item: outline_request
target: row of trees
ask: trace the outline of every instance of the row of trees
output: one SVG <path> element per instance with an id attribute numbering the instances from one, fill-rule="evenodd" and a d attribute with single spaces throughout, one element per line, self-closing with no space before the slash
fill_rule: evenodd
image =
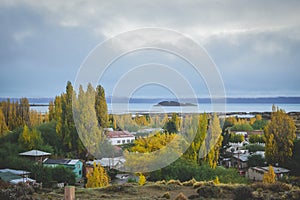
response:
<path id="1" fill-rule="evenodd" d="M 17 128 L 22 127 L 25 125 L 31 127 L 29 126 L 34 126 L 45 122 L 48 121 L 48 116 L 47 114 L 43 114 L 39 112 L 30 110 L 30 107 L 29 102 L 27 98 L 21 98 L 20 100 L 12 101 L 9 98 L 5 101 L 0 102 L 0 136 L 4 134 L 5 132 L 10 131 L 11 131 Z"/>
<path id="2" fill-rule="evenodd" d="M 63 150 L 66 152 L 72 152 L 73 154 L 77 154 L 77 156 L 81 157 L 86 154 L 86 150 L 81 141 L 78 135 L 74 120 L 79 118 L 92 117 L 84 120 L 92 120 L 89 122 L 96 124 L 97 127 L 105 128 L 109 126 L 109 120 L 107 110 L 107 106 L 105 96 L 104 88 L 99 85 L 95 90 L 91 84 L 88 84 L 86 93 L 81 85 L 77 96 L 71 83 L 72 82 L 68 82 L 66 88 L 66 92 L 61 94 L 60 96 L 56 96 L 54 102 L 50 102 L 49 107 L 49 120 L 52 121 L 52 120 L 56 122 L 56 132 L 58 137 L 63 145 Z M 86 126 L 81 128 L 79 125 L 87 125 L 85 124 L 80 124 L 76 127 L 82 131 L 88 127 Z M 75 119 L 74 117 L 74 113 L 76 113 Z M 95 115 L 92 116 L 93 112 Z"/>

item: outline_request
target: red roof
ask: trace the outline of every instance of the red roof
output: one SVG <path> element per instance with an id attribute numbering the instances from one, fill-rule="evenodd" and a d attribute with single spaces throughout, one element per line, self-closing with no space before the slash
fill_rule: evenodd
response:
<path id="1" fill-rule="evenodd" d="M 111 131 L 109 132 L 105 135 L 109 138 L 124 138 L 131 137 L 135 137 L 135 136 L 127 131 Z"/>

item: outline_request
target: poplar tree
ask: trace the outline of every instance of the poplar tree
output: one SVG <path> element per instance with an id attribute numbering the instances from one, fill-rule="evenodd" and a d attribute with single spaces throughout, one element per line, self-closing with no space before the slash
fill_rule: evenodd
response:
<path id="1" fill-rule="evenodd" d="M 108 114 L 107 105 L 106 101 L 104 88 L 100 85 L 98 85 L 96 89 L 95 98 L 95 105 L 96 113 L 99 125 L 104 128 L 107 128 L 109 125 L 109 119 Z"/>
<path id="2" fill-rule="evenodd" d="M 267 162 L 271 164 L 276 164 L 277 163 L 284 166 L 291 157 L 293 148 L 293 142 L 296 137 L 296 127 L 294 122 L 291 117 L 286 114 L 284 110 L 276 108 L 273 105 L 272 109 L 273 111 L 271 117 L 271 121 L 265 128 L 266 148 L 265 146 L 266 151 L 265 153 Z"/>
<path id="3" fill-rule="evenodd" d="M 0 136 L 4 135 L 2 134 L 8 131 L 8 126 L 7 128 L 5 117 L 1 109 L 0 110 Z"/>

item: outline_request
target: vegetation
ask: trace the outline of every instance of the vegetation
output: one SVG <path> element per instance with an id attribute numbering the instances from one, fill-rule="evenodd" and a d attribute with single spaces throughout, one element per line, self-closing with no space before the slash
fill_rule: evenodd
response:
<path id="1" fill-rule="evenodd" d="M 244 141 L 244 136 L 241 134 L 237 134 L 231 133 L 230 135 L 229 142 L 236 143 L 240 143 Z"/>
<path id="2" fill-rule="evenodd" d="M 146 179 L 144 175 L 141 173 L 139 175 L 139 182 L 138 182 L 140 186 L 144 185 L 146 183 Z"/>
<path id="3" fill-rule="evenodd" d="M 94 165 L 93 171 L 88 173 L 86 176 L 87 178 L 87 182 L 86 187 L 89 188 L 97 188 L 104 187 L 109 185 L 109 177 L 106 172 L 104 168 L 99 164 L 97 165 L 94 161 L 93 167 Z"/>
<path id="4" fill-rule="evenodd" d="M 266 183 L 271 183 L 269 184 L 275 183 L 276 179 L 276 174 L 274 173 L 274 169 L 270 164 L 268 172 L 265 172 L 263 176 L 263 182 Z"/>
<path id="5" fill-rule="evenodd" d="M 252 135 L 250 135 L 249 138 L 249 142 L 252 143 L 265 143 L 265 136 L 264 135 L 254 134 Z"/>
<path id="6" fill-rule="evenodd" d="M 284 111 L 273 106 L 273 111 L 271 117 L 271 122 L 267 125 L 265 129 L 266 145 L 266 159 L 268 163 L 273 164 L 277 163 L 281 166 L 285 166 L 290 158 L 292 157 L 294 141 L 296 137 L 295 131 L 296 131 L 295 123 Z"/>

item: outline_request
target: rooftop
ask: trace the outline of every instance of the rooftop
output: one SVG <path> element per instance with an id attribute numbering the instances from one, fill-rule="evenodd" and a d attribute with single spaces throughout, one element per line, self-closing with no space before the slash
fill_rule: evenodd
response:
<path id="1" fill-rule="evenodd" d="M 45 152 L 38 150 L 30 150 L 32 151 L 22 152 L 24 153 L 19 153 L 19 155 L 26 156 L 30 156 L 37 157 L 51 155 L 51 153 Z"/>
<path id="2" fill-rule="evenodd" d="M 42 162 L 45 164 L 54 164 L 69 165 L 75 165 L 76 163 L 80 161 L 81 160 L 75 159 L 46 159 Z"/>
<path id="3" fill-rule="evenodd" d="M 109 138 L 122 138 L 135 137 L 135 136 L 127 131 L 111 131 L 109 132 L 105 135 Z"/>

